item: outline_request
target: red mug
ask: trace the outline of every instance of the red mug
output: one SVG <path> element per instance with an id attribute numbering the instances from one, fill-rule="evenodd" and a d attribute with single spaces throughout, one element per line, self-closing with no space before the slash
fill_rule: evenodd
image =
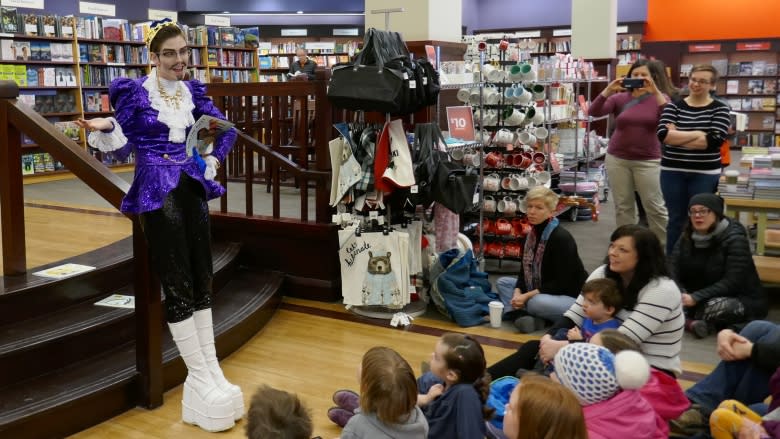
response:
<path id="1" fill-rule="evenodd" d="M 533 162 L 537 164 L 544 164 L 546 160 L 546 156 L 543 152 L 537 152 L 533 154 Z"/>
<path id="2" fill-rule="evenodd" d="M 505 51 L 507 50 L 509 46 L 509 42 L 506 40 L 500 40 L 499 44 L 498 46 L 500 51 Z"/>
<path id="3" fill-rule="evenodd" d="M 478 51 L 480 51 L 481 52 L 486 50 L 487 48 L 487 43 L 483 41 L 482 41 L 477 44 Z"/>
<path id="4" fill-rule="evenodd" d="M 504 250 L 504 255 L 507 257 L 516 258 L 520 258 L 522 255 L 522 246 L 517 242 L 510 242 L 505 245 Z"/>
<path id="5" fill-rule="evenodd" d="M 496 151 L 488 153 L 485 157 L 485 162 L 489 167 L 496 168 L 502 166 L 504 162 L 504 159 L 502 155 Z"/>
<path id="6" fill-rule="evenodd" d="M 512 232 L 512 225 L 507 219 L 503 218 L 499 218 L 495 224 L 495 234 L 500 235 L 510 235 Z"/>

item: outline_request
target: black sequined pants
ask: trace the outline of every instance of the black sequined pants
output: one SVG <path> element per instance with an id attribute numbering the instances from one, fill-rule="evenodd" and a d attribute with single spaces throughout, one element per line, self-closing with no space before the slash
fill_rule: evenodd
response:
<path id="1" fill-rule="evenodd" d="M 194 311 L 211 308 L 211 289 L 213 273 L 212 257 L 210 245 L 210 233 L 209 212 L 204 189 L 199 182 L 182 173 L 177 187 L 167 195 L 162 208 L 141 214 L 140 222 L 148 244 L 152 268 L 160 279 L 165 294 L 166 318 L 169 323 L 180 322 L 190 317 Z"/>

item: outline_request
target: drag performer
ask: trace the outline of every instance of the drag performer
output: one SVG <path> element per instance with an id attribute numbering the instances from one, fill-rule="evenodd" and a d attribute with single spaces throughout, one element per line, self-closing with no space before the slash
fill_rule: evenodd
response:
<path id="1" fill-rule="evenodd" d="M 189 129 L 202 114 L 226 119 L 205 94 L 205 85 L 196 80 L 184 81 L 190 53 L 183 31 L 172 21 L 166 19 L 152 24 L 147 40 L 150 58 L 154 66 L 148 76 L 138 79 L 118 78 L 112 82 L 109 91 L 111 103 L 115 110 L 115 118 L 78 119 L 77 125 L 90 131 L 88 143 L 104 152 L 111 152 L 121 159 L 135 152 L 135 175 L 130 189 L 121 204 L 121 212 L 138 215 L 148 244 L 152 266 L 160 280 L 165 294 L 166 318 L 174 341 L 188 369 L 188 374 L 183 386 L 182 417 L 184 422 L 197 425 L 208 431 L 221 431 L 231 428 L 244 412 L 242 389 L 226 380 L 218 363 L 214 341 L 211 305 L 211 290 L 213 277 L 208 200 L 224 195 L 225 189 L 214 180 L 217 170 L 235 141 L 236 133 L 230 130 L 217 137 L 210 152 L 202 156 L 197 152 L 188 154 L 184 143 Z"/>

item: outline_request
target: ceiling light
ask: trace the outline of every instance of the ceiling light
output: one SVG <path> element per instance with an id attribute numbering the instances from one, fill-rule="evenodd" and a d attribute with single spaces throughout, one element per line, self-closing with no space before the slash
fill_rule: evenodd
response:
<path id="1" fill-rule="evenodd" d="M 301 10 L 300 10 L 295 13 L 299 14 L 301 14 L 305 13 Z"/>
<path id="2" fill-rule="evenodd" d="M 226 14 L 230 14 L 230 11 L 224 11 L 221 13 Z"/>

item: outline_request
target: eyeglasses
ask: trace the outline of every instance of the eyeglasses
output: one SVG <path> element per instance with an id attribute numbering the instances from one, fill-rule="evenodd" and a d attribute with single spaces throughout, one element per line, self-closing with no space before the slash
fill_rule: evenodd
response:
<path id="1" fill-rule="evenodd" d="M 184 48 L 177 51 L 175 50 L 169 50 L 167 49 L 157 53 L 162 58 L 170 60 L 173 60 L 177 58 L 189 59 L 192 52 L 191 48 Z"/>
<path id="2" fill-rule="evenodd" d="M 711 209 L 707 208 L 703 208 L 699 209 L 690 209 L 688 213 L 689 213 L 689 216 L 694 217 L 702 217 L 707 215 L 711 213 L 712 211 Z"/>
<path id="3" fill-rule="evenodd" d="M 690 83 L 694 83 L 703 85 L 707 85 L 711 83 L 710 80 L 706 79 L 694 78 L 690 78 L 689 81 Z"/>

